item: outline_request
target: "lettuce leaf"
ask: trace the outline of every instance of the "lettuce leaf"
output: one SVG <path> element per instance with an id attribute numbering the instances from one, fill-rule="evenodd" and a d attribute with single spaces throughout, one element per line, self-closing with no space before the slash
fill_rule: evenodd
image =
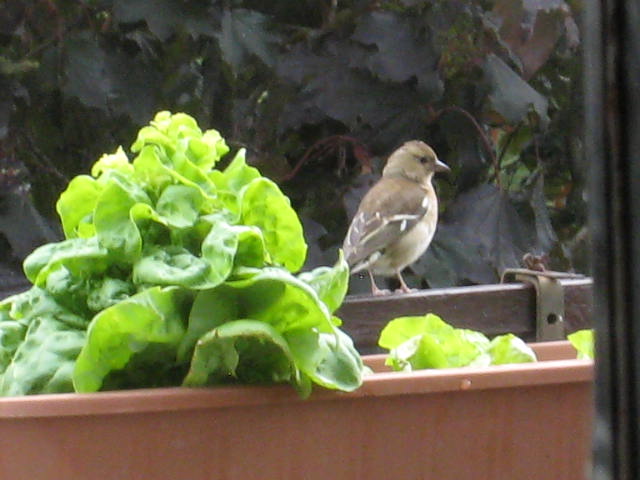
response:
<path id="1" fill-rule="evenodd" d="M 94 317 L 87 330 L 87 339 L 77 358 L 73 375 L 73 384 L 77 392 L 93 392 L 101 388 L 104 379 L 111 371 L 125 368 L 134 354 L 144 351 L 151 344 L 161 344 L 170 352 L 175 352 L 184 333 L 183 319 L 188 308 L 189 296 L 185 291 L 176 287 L 161 288 L 156 286 L 143 291 L 104 310 Z M 175 354 L 152 360 L 171 364 L 175 363 Z"/>
<path id="2" fill-rule="evenodd" d="M 505 334 L 496 337 L 492 340 L 489 346 L 488 352 L 492 359 L 491 364 L 493 365 L 534 362 L 537 361 L 536 355 L 530 347 L 520 338 L 512 334 Z"/>
<path id="3" fill-rule="evenodd" d="M 99 244 L 96 237 L 88 238 L 74 238 L 44 245 L 34 250 L 24 261 L 23 268 L 26 276 L 33 284 L 41 287 L 45 285 L 49 274 L 61 266 L 78 276 L 88 276 L 105 272 L 109 264 L 108 251 Z"/>
<path id="4" fill-rule="evenodd" d="M 57 303 L 46 291 L 33 286 L 31 290 L 9 298 L 0 304 L 0 395 L 12 396 L 38 393 L 73 392 L 72 375 L 75 359 L 84 343 L 87 320 L 72 313 Z"/>
<path id="5" fill-rule="evenodd" d="M 61 195 L 56 205 L 56 209 L 60 217 L 64 233 L 66 238 L 87 237 L 92 237 L 95 233 L 95 228 L 93 224 L 93 214 L 97 200 L 103 187 L 93 178 L 87 175 L 80 175 L 71 180 L 65 191 Z"/>
<path id="6" fill-rule="evenodd" d="M 318 267 L 311 271 L 299 274 L 298 278 L 312 287 L 316 292 L 321 301 L 325 303 L 332 314 L 342 303 L 346 295 L 348 289 L 350 272 L 342 251 L 340 249 L 338 261 L 333 267 Z"/>
<path id="7" fill-rule="evenodd" d="M 283 335 L 289 344 L 294 358 L 301 371 L 316 383 L 326 388 L 347 391 L 352 391 L 356 389 L 362 384 L 364 367 L 360 356 L 356 350 L 350 337 L 340 330 L 334 327 L 332 332 L 328 333 L 302 329 L 289 331 Z"/>
<path id="8" fill-rule="evenodd" d="M 302 376 L 296 365 L 287 341 L 273 327 L 263 322 L 251 320 L 236 320 L 224 324 L 208 332 L 199 339 L 190 364 L 190 368 L 183 382 L 184 386 L 198 386 L 235 381 L 243 383 L 276 383 L 291 382 L 303 396 L 308 396 L 311 391 L 310 381 Z"/>
<path id="9" fill-rule="evenodd" d="M 303 234 L 302 225 L 289 200 L 271 180 L 261 177 L 253 180 L 242 189 L 241 196 L 241 223 L 258 227 L 263 233 L 266 248 L 272 262 L 276 265 L 281 265 L 291 272 L 297 272 L 302 266 L 306 258 L 307 247 Z"/>
<path id="10" fill-rule="evenodd" d="M 281 334 L 298 329 L 333 332 L 329 309 L 319 298 L 314 289 L 285 270 L 274 268 L 255 269 L 248 277 L 238 280 L 228 281 L 216 288 L 202 291 L 196 297 L 190 314 L 187 332 L 180 347 L 181 357 L 188 355 L 200 336 L 228 321 L 238 319 L 249 319 L 258 320 L 269 324 Z"/>
<path id="11" fill-rule="evenodd" d="M 580 330 L 568 335 L 567 338 L 573 346 L 578 351 L 577 358 L 580 359 L 588 359 L 592 360 L 596 357 L 594 356 L 595 344 L 595 339 L 594 330 L 590 329 L 583 329 L 585 330 Z"/>
<path id="12" fill-rule="evenodd" d="M 378 345 L 390 351 L 386 361 L 394 370 L 407 371 L 418 369 L 497 365 L 507 363 L 519 363 L 537 361 L 534 352 L 520 339 L 510 334 L 497 337 L 490 341 L 484 334 L 471 330 L 454 328 L 432 313 L 422 316 L 399 317 L 389 322 L 381 332 Z"/>

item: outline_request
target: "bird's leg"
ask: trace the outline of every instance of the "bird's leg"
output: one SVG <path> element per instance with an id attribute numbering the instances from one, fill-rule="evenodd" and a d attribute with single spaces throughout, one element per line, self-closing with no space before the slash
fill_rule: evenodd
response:
<path id="1" fill-rule="evenodd" d="M 400 283 L 401 287 L 399 290 L 404 293 L 408 293 L 417 291 L 417 289 L 411 289 L 405 282 L 402 276 L 400 271 L 397 272 L 397 277 Z"/>
<path id="2" fill-rule="evenodd" d="M 373 274 L 371 270 L 368 270 L 369 276 L 370 277 L 372 294 L 374 296 L 378 296 L 385 295 L 390 293 L 390 291 L 385 289 L 379 289 L 376 284 L 375 281 Z"/>

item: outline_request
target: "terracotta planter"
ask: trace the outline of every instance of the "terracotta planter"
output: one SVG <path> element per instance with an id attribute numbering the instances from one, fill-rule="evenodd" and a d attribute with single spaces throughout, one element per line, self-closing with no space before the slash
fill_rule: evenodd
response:
<path id="1" fill-rule="evenodd" d="M 283 479 L 528 479 L 582 479 L 588 465 L 592 412 L 591 399 L 593 363 L 570 359 L 576 354 L 566 341 L 535 345 L 542 362 L 536 364 L 414 372 L 410 374 L 383 372 L 381 356 L 367 357 L 367 362 L 377 371 L 352 395 L 318 390 L 307 400 L 300 400 L 289 386 L 257 387 L 229 387 L 194 390 L 182 388 L 112 392 L 84 395 L 48 395 L 1 399 L 0 404 L 0 478 L 13 480 L 64 479 Z"/>

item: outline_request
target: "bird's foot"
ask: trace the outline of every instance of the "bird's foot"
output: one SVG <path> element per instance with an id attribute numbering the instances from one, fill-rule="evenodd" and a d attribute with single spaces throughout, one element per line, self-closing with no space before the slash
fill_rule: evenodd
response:
<path id="1" fill-rule="evenodd" d="M 398 294 L 400 293 L 404 294 L 409 293 L 414 293 L 419 291 L 419 289 L 412 288 L 408 288 L 408 287 L 406 288 L 400 288 L 395 290 L 394 293 Z"/>
<path id="2" fill-rule="evenodd" d="M 375 288 L 376 289 L 372 289 L 372 295 L 375 296 L 383 296 L 388 295 L 392 293 L 391 291 L 387 289 L 383 289 Z"/>

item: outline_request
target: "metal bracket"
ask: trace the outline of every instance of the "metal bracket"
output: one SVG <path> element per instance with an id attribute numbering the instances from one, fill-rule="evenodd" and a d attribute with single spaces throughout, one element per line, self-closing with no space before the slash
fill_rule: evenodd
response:
<path id="1" fill-rule="evenodd" d="M 560 272 L 540 271 L 526 269 L 514 268 L 503 271 L 501 283 L 523 282 L 532 284 L 536 291 L 536 341 L 548 341 L 561 340 L 565 338 L 564 306 L 564 290 L 559 278 L 576 278 L 578 275 Z"/>

